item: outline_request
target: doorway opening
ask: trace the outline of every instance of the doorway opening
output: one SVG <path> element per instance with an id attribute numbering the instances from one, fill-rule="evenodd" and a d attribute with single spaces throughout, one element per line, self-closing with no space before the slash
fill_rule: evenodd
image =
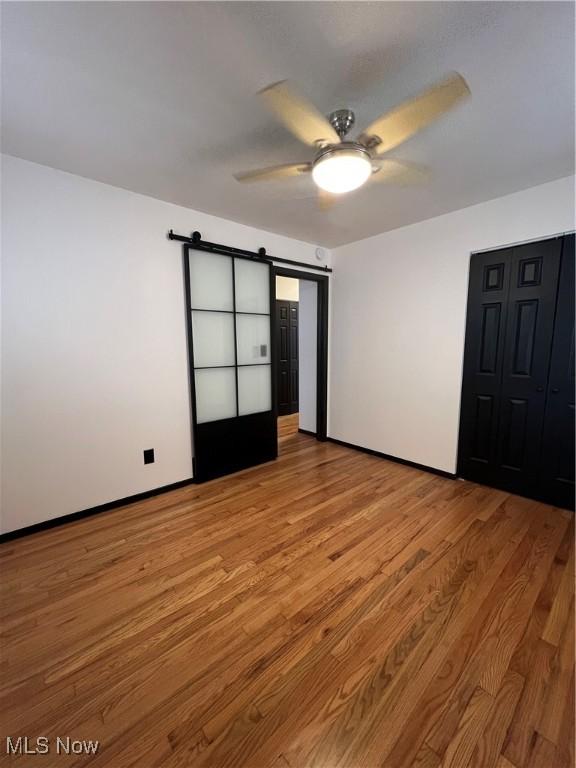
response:
<path id="1" fill-rule="evenodd" d="M 300 432 L 322 440 L 326 440 L 327 321 L 328 277 L 278 267 L 274 269 L 275 289 L 274 325 L 275 363 L 274 377 L 278 419 L 278 435 L 280 451 L 287 438 Z"/>

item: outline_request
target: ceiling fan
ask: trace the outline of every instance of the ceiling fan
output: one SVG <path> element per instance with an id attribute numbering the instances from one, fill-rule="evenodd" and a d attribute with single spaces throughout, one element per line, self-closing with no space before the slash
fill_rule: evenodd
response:
<path id="1" fill-rule="evenodd" d="M 345 139 L 355 123 L 355 114 L 349 109 L 340 109 L 333 112 L 326 118 L 286 81 L 275 83 L 258 92 L 267 108 L 301 141 L 316 149 L 315 157 L 310 161 L 280 165 L 234 174 L 239 182 L 254 182 L 287 179 L 309 173 L 322 194 L 339 195 L 359 188 L 369 180 L 397 183 L 415 183 L 428 177 L 427 170 L 419 166 L 383 156 L 448 111 L 471 93 L 466 82 L 459 73 L 453 73 L 410 100 L 406 101 L 377 118 L 354 140 Z"/>

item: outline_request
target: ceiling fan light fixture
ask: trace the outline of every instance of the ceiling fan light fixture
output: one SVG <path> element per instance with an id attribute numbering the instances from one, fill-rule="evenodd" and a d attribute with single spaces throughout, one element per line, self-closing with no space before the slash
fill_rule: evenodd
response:
<path id="1" fill-rule="evenodd" d="M 372 165 L 369 153 L 362 147 L 340 148 L 336 147 L 321 153 L 315 162 L 312 172 L 313 180 L 320 189 L 333 194 L 340 194 L 352 191 L 362 186 L 372 174 Z"/>

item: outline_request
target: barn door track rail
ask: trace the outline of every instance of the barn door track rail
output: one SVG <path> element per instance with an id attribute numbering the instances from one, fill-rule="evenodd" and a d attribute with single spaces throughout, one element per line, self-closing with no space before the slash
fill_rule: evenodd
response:
<path id="1" fill-rule="evenodd" d="M 321 266 L 293 260 L 277 257 L 267 254 L 266 249 L 262 247 L 256 252 L 246 250 L 232 247 L 203 240 L 200 232 L 194 231 L 190 237 L 176 234 L 171 228 L 168 233 L 168 239 L 185 243 L 197 250 L 218 254 L 233 256 L 246 259 L 271 263 L 275 262 L 287 264 L 325 273 L 330 273 L 334 270 L 326 266 Z"/>

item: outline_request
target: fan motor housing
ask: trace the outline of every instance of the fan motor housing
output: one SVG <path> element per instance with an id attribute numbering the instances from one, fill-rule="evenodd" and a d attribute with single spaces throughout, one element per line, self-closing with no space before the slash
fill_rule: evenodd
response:
<path id="1" fill-rule="evenodd" d="M 342 139 L 352 128 L 355 122 L 355 115 L 352 110 L 344 109 L 333 111 L 329 116 L 329 122 Z"/>

